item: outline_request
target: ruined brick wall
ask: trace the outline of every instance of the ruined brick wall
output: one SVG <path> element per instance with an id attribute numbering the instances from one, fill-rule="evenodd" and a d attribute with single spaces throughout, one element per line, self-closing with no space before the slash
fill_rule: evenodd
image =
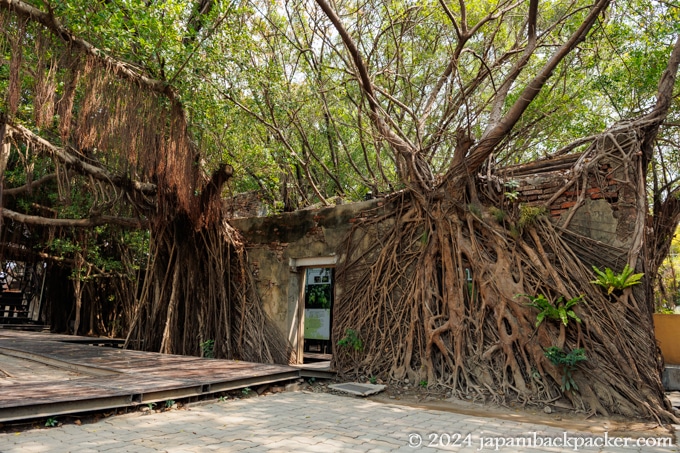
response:
<path id="1" fill-rule="evenodd" d="M 587 177 L 576 180 L 574 184 L 565 189 L 570 179 L 571 168 L 581 155 L 568 155 L 555 159 L 507 168 L 499 173 L 505 182 L 513 180 L 520 184 L 517 189 L 517 202 L 531 206 L 542 206 L 550 202 L 547 209 L 553 221 L 558 224 L 566 224 L 569 229 L 582 235 L 618 247 L 626 247 L 634 229 L 636 210 L 634 185 L 625 182 L 625 174 L 622 168 L 613 166 L 610 162 L 603 160 L 594 172 L 590 172 Z"/>
<path id="2" fill-rule="evenodd" d="M 265 217 L 248 213 L 257 212 L 261 205 L 257 192 L 235 196 L 229 203 L 235 218 L 230 219 L 230 223 L 241 232 L 247 241 L 248 259 L 255 278 L 255 284 L 268 313 L 287 337 L 294 349 L 300 345 L 300 299 L 303 270 L 298 269 L 297 261 L 317 257 L 336 257 L 339 264 L 350 258 L 338 248 L 350 231 L 353 224 L 371 212 L 385 208 L 385 203 L 397 202 L 380 199 L 317 209 L 308 209 Z M 493 182 L 497 191 L 517 191 L 515 200 L 506 199 L 506 209 L 518 209 L 519 204 L 535 206 L 549 203 L 548 212 L 554 222 L 580 235 L 612 246 L 615 254 L 624 253 L 629 245 L 635 224 L 635 196 L 634 185 L 626 184 L 624 171 L 604 160 L 589 174 L 567 187 L 573 167 L 582 155 L 570 155 L 508 168 L 496 172 Z M 370 236 L 361 237 L 355 236 L 357 256 L 373 247 Z M 518 184 L 516 190 L 503 186 L 513 180 Z M 341 285 L 335 285 L 336 297 L 344 291 Z M 385 220 L 386 228 L 392 226 Z"/>
<path id="3" fill-rule="evenodd" d="M 264 195 L 262 191 L 251 191 L 233 195 L 223 201 L 223 207 L 230 218 L 237 218 L 260 217 L 265 216 L 270 214 L 270 207 L 265 201 Z"/>

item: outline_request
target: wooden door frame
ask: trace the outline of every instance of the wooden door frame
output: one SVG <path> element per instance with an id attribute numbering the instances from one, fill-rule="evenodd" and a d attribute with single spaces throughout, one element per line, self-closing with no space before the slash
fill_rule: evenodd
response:
<path id="1" fill-rule="evenodd" d="M 306 274 L 307 268 L 335 268 L 337 263 L 337 257 L 334 253 L 333 255 L 290 259 L 289 264 L 292 272 L 299 274 L 299 289 L 297 301 L 297 320 L 298 324 L 296 356 L 298 364 L 303 364 L 304 360 L 304 322 Z M 335 283 L 333 280 L 333 290 L 335 293 Z"/>

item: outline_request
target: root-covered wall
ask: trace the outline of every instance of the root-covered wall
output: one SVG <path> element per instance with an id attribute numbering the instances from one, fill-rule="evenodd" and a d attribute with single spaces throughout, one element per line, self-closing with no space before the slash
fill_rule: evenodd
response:
<path id="1" fill-rule="evenodd" d="M 592 265 L 620 272 L 625 264 L 644 272 L 645 227 L 648 214 L 636 132 L 623 126 L 602 136 L 561 175 L 565 180 L 545 203 L 520 204 L 519 196 L 510 194 L 503 178 L 480 178 L 480 184 L 468 187 L 464 198 L 451 191 L 425 201 L 417 197 L 402 199 L 386 223 L 383 213 L 358 224 L 346 241 L 348 257 L 337 270 L 337 281 L 344 288 L 337 302 L 335 329 L 336 342 L 351 328 L 363 342 L 360 350 L 339 350 L 334 362 L 339 369 L 364 375 L 444 386 L 458 396 L 499 402 L 550 403 L 559 400 L 588 413 L 619 414 L 669 420 L 674 417 L 667 409 L 660 380 L 652 320 L 653 302 L 646 299 L 644 284 L 610 295 L 590 282 L 595 279 Z M 570 316 L 539 319 L 541 310 L 528 305 L 536 297 L 545 298 L 552 307 L 579 297 Z M 607 204 L 608 212 L 590 210 L 593 195 L 613 191 L 606 176 L 599 180 L 605 162 L 610 180 L 617 180 L 616 204 Z M 571 229 L 570 221 L 589 218 L 613 224 L 597 228 L 596 239 L 582 235 L 584 224 Z M 577 200 L 558 213 L 552 204 L 570 190 Z M 550 350 L 572 359 L 580 354 L 587 359 L 565 365 L 549 360 Z M 617 218 L 610 213 L 622 206 L 629 210 Z M 356 246 L 362 243 L 375 244 L 369 251 Z M 599 241 L 608 230 L 611 234 L 608 241 Z M 593 188 L 591 182 L 603 181 L 603 185 Z"/>
<path id="2" fill-rule="evenodd" d="M 546 404 L 559 400 L 579 411 L 670 420 L 673 416 L 666 409 L 659 373 L 652 321 L 652 303 L 645 298 L 644 284 L 611 297 L 590 282 L 595 278 L 592 265 L 620 272 L 626 262 L 644 272 L 644 230 L 646 207 L 634 132 L 624 127 L 596 139 L 588 150 L 550 177 L 559 178 L 542 199 L 528 199 L 527 181 L 538 175 L 501 172 L 461 191 L 449 190 L 426 200 L 404 192 L 382 201 L 359 206 L 343 218 L 329 209 L 265 219 L 246 219 L 236 225 L 250 242 L 250 261 L 259 271 L 258 289 L 264 292 L 267 309 L 283 328 L 290 330 L 299 289 L 287 283 L 295 278 L 288 258 L 325 255 L 338 243 L 333 333 L 334 365 L 341 373 L 417 382 L 446 387 L 459 397 L 526 404 Z M 553 304 L 581 297 L 572 312 L 566 323 L 546 318 L 537 328 L 538 309 L 529 306 L 529 297 L 543 296 Z M 545 350 L 554 346 L 565 355 L 582 349 L 586 359 L 568 368 L 550 361 Z M 337 343 L 352 330 L 361 342 L 357 348 L 337 347 Z M 505 182 L 515 177 L 521 182 L 517 196 L 509 196 Z"/>

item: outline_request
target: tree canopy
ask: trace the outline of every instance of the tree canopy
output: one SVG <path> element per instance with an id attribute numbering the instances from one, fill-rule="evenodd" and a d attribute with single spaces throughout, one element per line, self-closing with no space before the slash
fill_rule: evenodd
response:
<path id="1" fill-rule="evenodd" d="M 225 161 L 236 167 L 232 190 L 262 189 L 274 204 L 292 209 L 322 201 L 335 195 L 357 200 L 367 192 L 388 193 L 405 184 L 405 162 L 371 125 L 368 99 L 362 94 L 351 57 L 344 51 L 340 36 L 318 6 L 309 2 L 203 2 L 195 3 L 178 2 L 111 2 L 101 3 L 57 2 L 49 9 L 65 28 L 118 60 L 126 62 L 176 91 L 187 117 L 193 140 L 201 151 L 205 172 Z M 374 1 L 336 3 L 336 10 L 350 37 L 355 41 L 376 91 L 375 100 L 397 136 L 421 151 L 434 176 L 447 171 L 458 143 L 477 143 L 497 117 L 506 113 L 536 72 L 567 39 L 588 13 L 587 2 L 538 2 L 532 43 L 528 28 L 530 2 L 434 2 L 419 3 Z M 550 155 L 575 140 L 592 135 L 618 120 L 643 113 L 652 106 L 657 83 L 677 34 L 678 9 L 668 2 L 639 1 L 615 3 L 597 18 L 590 36 L 554 68 L 552 76 L 509 134 L 494 150 L 494 164 L 515 163 Z M 670 170 L 677 161 L 673 127 L 666 127 L 660 145 L 669 144 L 655 160 L 661 186 L 668 186 L 677 176 Z M 28 119 L 41 94 L 24 98 L 17 117 Z M 55 87 L 57 96 L 62 96 L 66 87 L 62 82 Z M 37 58 L 25 49 L 25 65 Z M 675 107 L 669 117 L 669 125 L 675 123 Z M 23 86 L 30 88 L 35 81 L 24 79 Z M 64 68 L 48 61 L 57 73 Z"/>

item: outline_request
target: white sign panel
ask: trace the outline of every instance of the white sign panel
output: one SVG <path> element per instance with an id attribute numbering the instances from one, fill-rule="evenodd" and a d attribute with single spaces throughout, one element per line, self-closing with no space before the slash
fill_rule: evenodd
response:
<path id="1" fill-rule="evenodd" d="M 304 332 L 304 339 L 323 340 L 330 340 L 330 322 L 331 314 L 330 309 L 305 309 Z"/>

